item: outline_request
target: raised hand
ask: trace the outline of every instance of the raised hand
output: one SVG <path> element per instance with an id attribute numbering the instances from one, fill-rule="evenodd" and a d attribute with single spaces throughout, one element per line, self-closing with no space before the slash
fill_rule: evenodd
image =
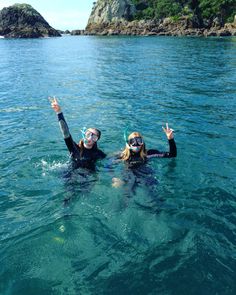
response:
<path id="1" fill-rule="evenodd" d="M 174 133 L 173 135 L 174 130 L 169 128 L 168 123 L 166 123 L 166 128 L 162 127 L 162 128 L 166 135 L 168 139 L 169 140 L 174 138 Z"/>
<path id="2" fill-rule="evenodd" d="M 57 100 L 56 97 L 50 98 L 52 97 L 49 97 L 50 103 L 51 101 L 51 106 L 54 110 L 56 113 L 60 113 L 61 112 L 61 108 L 60 105 L 59 105 Z"/>

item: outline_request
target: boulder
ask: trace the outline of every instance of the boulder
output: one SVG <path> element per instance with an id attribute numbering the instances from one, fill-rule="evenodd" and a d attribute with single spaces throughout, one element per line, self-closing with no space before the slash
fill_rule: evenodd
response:
<path id="1" fill-rule="evenodd" d="M 224 28 L 219 30 L 218 29 L 217 35 L 222 37 L 227 36 L 231 36 L 231 32 L 228 30 Z"/>
<path id="2" fill-rule="evenodd" d="M 210 30 L 206 29 L 204 30 L 203 34 L 206 38 L 207 37 L 217 36 L 217 30 L 213 28 L 213 29 Z"/>
<path id="3" fill-rule="evenodd" d="M 217 17 L 213 19 L 211 27 L 213 27 L 217 29 L 220 29 L 222 26 L 222 24 L 219 18 L 220 17 Z"/>
<path id="4" fill-rule="evenodd" d="M 232 22 L 234 23 L 226 23 L 224 27 L 225 30 L 229 31 L 232 36 L 236 36 L 236 22 Z"/>
<path id="5" fill-rule="evenodd" d="M 9 7 L 3 8 L 0 12 L 0 34 L 6 38 L 31 38 L 46 37 L 50 37 L 61 36 L 59 32 L 50 26 L 42 16 L 31 6 L 27 4 L 16 4 Z"/>
<path id="6" fill-rule="evenodd" d="M 85 31 L 84 33 L 84 30 L 73 30 L 69 33 L 74 36 L 77 35 L 84 35 Z"/>

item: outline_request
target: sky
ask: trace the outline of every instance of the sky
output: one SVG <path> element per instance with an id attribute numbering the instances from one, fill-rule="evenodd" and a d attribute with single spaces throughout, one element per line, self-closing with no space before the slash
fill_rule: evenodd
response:
<path id="1" fill-rule="evenodd" d="M 23 1 L 13 0 L 0 0 L 0 11 L 4 7 L 10 6 L 16 3 L 25 3 L 29 4 L 41 14 L 44 18 L 53 28 L 63 30 L 83 29 L 85 28 L 92 9 L 93 3 L 96 0 L 27 0 Z"/>

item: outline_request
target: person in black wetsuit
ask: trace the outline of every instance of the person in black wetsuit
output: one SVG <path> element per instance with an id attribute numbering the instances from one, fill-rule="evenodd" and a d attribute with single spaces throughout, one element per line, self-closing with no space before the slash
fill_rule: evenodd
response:
<path id="1" fill-rule="evenodd" d="M 91 170 L 95 170 L 95 163 L 97 160 L 105 158 L 106 154 L 99 149 L 98 150 L 97 142 L 100 138 L 101 134 L 100 130 L 93 128 L 89 128 L 83 131 L 83 139 L 77 144 L 73 139 L 69 131 L 69 129 L 63 114 L 56 98 L 52 98 L 51 101 L 51 105 L 53 109 L 57 114 L 60 128 L 64 138 L 64 140 L 69 151 L 72 159 L 73 168 L 87 168 Z"/>
<path id="2" fill-rule="evenodd" d="M 70 200 L 82 195 L 87 195 L 91 190 L 97 179 L 96 167 L 95 165 L 97 160 L 105 158 L 106 154 L 99 149 L 98 150 L 97 142 L 100 138 L 101 134 L 100 130 L 93 128 L 89 128 L 81 132 L 83 137 L 78 144 L 74 141 L 69 131 L 69 129 L 63 114 L 60 106 L 56 98 L 50 98 L 51 106 L 56 113 L 58 117 L 59 125 L 65 142 L 70 154 L 71 158 L 71 164 L 69 168 L 63 176 L 65 183 L 66 190 L 64 198 L 64 205 L 68 205 Z"/>
<path id="3" fill-rule="evenodd" d="M 128 169 L 125 174 L 122 181 L 120 178 L 113 177 L 112 182 L 112 187 L 118 187 L 124 184 L 129 185 L 126 188 L 128 195 L 135 193 L 137 185 L 143 184 L 148 190 L 152 195 L 155 195 L 156 187 L 158 183 L 157 179 L 152 175 L 154 174 L 151 168 L 146 165 L 148 159 L 153 158 L 172 158 L 177 156 L 177 150 L 172 129 L 169 128 L 168 123 L 166 123 L 166 128 L 162 127 L 167 137 L 169 145 L 169 152 L 162 152 L 156 149 L 147 150 L 142 136 L 139 132 L 134 132 L 129 135 L 126 141 L 126 146 L 122 153 L 118 157 L 118 159 L 123 160 L 127 165 Z"/>
<path id="4" fill-rule="evenodd" d="M 164 158 L 169 158 L 176 157 L 177 155 L 177 150 L 176 145 L 174 140 L 173 129 L 169 129 L 168 123 L 166 123 L 166 128 L 162 127 L 168 139 L 169 147 L 170 148 L 169 152 L 161 152 L 158 150 L 154 149 L 146 150 L 145 144 L 142 135 L 138 132 L 134 132 L 130 134 L 126 143 L 126 146 L 121 155 L 120 158 L 125 161 L 131 165 L 136 163 L 140 163 L 144 162 L 148 159 L 153 157 Z"/>

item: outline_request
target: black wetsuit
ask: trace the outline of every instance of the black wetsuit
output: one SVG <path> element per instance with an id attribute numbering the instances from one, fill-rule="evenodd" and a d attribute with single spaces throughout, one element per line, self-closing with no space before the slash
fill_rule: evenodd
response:
<path id="1" fill-rule="evenodd" d="M 142 164 L 142 163 L 146 162 L 147 159 L 154 158 L 169 158 L 176 157 L 177 155 L 177 150 L 176 145 L 174 139 L 170 139 L 169 141 L 168 139 L 169 147 L 169 152 L 162 152 L 158 150 L 154 149 L 147 150 L 147 156 L 145 160 L 144 160 L 140 157 L 139 153 L 135 153 L 131 151 L 131 156 L 129 160 L 127 162 L 130 167 L 131 167 Z"/>
<path id="2" fill-rule="evenodd" d="M 132 197 L 136 192 L 137 187 L 141 185 L 142 187 L 147 188 L 148 194 L 152 197 L 156 196 L 157 192 L 156 193 L 158 181 L 154 175 L 153 169 L 148 165 L 147 160 L 151 158 L 171 158 L 177 156 L 177 150 L 176 145 L 174 139 L 168 140 L 169 146 L 169 152 L 162 152 L 155 149 L 151 149 L 146 151 L 147 156 L 144 160 L 140 157 L 139 153 L 135 153 L 131 151 L 131 155 L 130 159 L 126 161 L 127 168 L 128 169 L 124 171 L 123 180 L 126 184 L 125 191 L 125 195 L 128 197 Z"/>
<path id="3" fill-rule="evenodd" d="M 73 168 L 87 168 L 91 170 L 95 170 L 95 164 L 96 160 L 105 158 L 106 154 L 97 148 L 97 144 L 95 142 L 95 145 L 90 149 L 83 147 L 83 150 L 79 147 L 77 143 L 74 142 L 71 135 L 69 131 L 69 129 L 62 112 L 58 114 L 58 119 L 59 123 L 64 139 L 64 140 L 69 151 L 71 156 Z"/>

